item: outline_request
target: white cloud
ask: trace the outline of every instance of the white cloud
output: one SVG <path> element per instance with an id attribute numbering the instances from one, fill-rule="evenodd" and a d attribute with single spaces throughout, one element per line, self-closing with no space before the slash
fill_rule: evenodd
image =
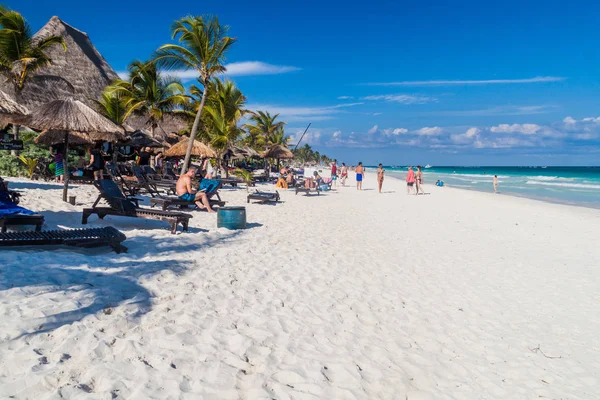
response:
<path id="1" fill-rule="evenodd" d="M 394 135 L 398 135 L 403 134 L 408 132 L 408 130 L 404 128 L 397 128 L 392 131 L 392 132 Z"/>
<path id="2" fill-rule="evenodd" d="M 468 129 L 465 133 L 461 134 L 454 134 L 450 136 L 450 138 L 453 143 L 460 144 L 465 144 L 470 143 L 474 140 L 478 139 L 478 136 L 481 131 L 479 128 L 473 127 Z"/>
<path id="3" fill-rule="evenodd" d="M 440 111 L 430 112 L 431 115 L 450 116 L 484 116 L 507 115 L 529 115 L 542 114 L 550 112 L 557 107 L 556 106 L 550 105 L 537 105 L 533 106 L 497 106 L 484 109 L 470 110 Z"/>
<path id="4" fill-rule="evenodd" d="M 536 134 L 541 128 L 538 124 L 511 124 L 513 125 L 505 124 L 499 124 L 501 125 L 491 127 L 489 131 L 496 133 L 518 133 L 528 135 Z"/>
<path id="5" fill-rule="evenodd" d="M 593 118 L 583 118 L 582 122 L 593 122 L 600 123 L 600 117 L 595 118 L 591 117 Z"/>
<path id="6" fill-rule="evenodd" d="M 575 124 L 577 121 L 573 118 L 569 116 L 568 116 L 562 120 L 566 124 Z"/>
<path id="7" fill-rule="evenodd" d="M 335 138 L 340 138 L 342 134 L 342 131 L 340 130 L 336 131 L 335 131 L 332 136 L 335 140 Z"/>
<path id="8" fill-rule="evenodd" d="M 383 100 L 387 102 L 394 102 L 404 104 L 423 104 L 431 102 L 435 102 L 438 100 L 435 98 L 423 96 L 416 96 L 401 94 L 392 94 L 390 95 L 375 95 L 367 96 L 360 98 L 363 100 L 368 100 L 372 101 Z"/>
<path id="9" fill-rule="evenodd" d="M 339 100 L 345 100 L 352 99 L 355 97 L 351 96 L 340 96 L 336 98 Z"/>
<path id="10" fill-rule="evenodd" d="M 435 136 L 440 135 L 443 131 L 443 129 L 439 127 L 435 126 L 436 127 L 424 127 L 413 132 L 416 134 L 420 136 Z"/>
<path id="11" fill-rule="evenodd" d="M 538 76 L 538 77 L 519 79 L 501 79 L 479 80 L 438 80 L 416 81 L 385 82 L 381 83 L 371 83 L 368 85 L 379 86 L 435 86 L 458 85 L 473 85 L 496 84 L 515 84 L 530 83 L 553 82 L 562 81 L 567 79 L 563 77 L 547 76 Z"/>
<path id="12" fill-rule="evenodd" d="M 263 110 L 268 111 L 272 114 L 280 114 L 281 119 L 287 122 L 302 121 L 319 121 L 335 119 L 337 114 L 343 113 L 342 108 L 353 107 L 364 103 L 354 103 L 340 104 L 331 106 L 315 107 L 293 107 L 268 104 L 254 103 L 256 104 L 247 104 L 245 109 L 254 110 Z"/>
<path id="13" fill-rule="evenodd" d="M 275 75 L 298 71 L 302 69 L 294 66 L 276 65 L 266 63 L 258 61 L 246 61 L 244 62 L 238 62 L 225 65 L 226 70 L 225 75 L 232 76 L 266 75 Z"/>
<path id="14" fill-rule="evenodd" d="M 258 61 L 246 61 L 244 62 L 238 62 L 225 65 L 226 71 L 223 75 L 230 76 L 243 76 L 266 75 L 275 75 L 298 71 L 302 69 L 294 66 L 276 65 L 270 64 Z M 162 71 L 162 74 L 179 79 L 183 81 L 194 80 L 199 77 L 198 71 L 192 69 L 190 70 L 169 70 Z M 129 79 L 129 71 L 119 71 L 117 73 L 121 79 Z"/>
<path id="15" fill-rule="evenodd" d="M 369 129 L 367 133 L 371 135 L 377 133 L 378 131 L 378 125 L 374 125 L 371 129 Z"/>

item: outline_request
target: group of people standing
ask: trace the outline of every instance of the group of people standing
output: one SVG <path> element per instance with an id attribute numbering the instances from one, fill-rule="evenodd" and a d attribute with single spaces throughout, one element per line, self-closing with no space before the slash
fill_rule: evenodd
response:
<path id="1" fill-rule="evenodd" d="M 408 171 L 406 179 L 407 185 L 407 195 L 413 194 L 412 191 L 416 195 L 422 194 L 426 194 L 423 187 L 423 174 L 421 166 L 417 166 L 417 171 L 415 172 L 412 166 L 408 167 Z"/>

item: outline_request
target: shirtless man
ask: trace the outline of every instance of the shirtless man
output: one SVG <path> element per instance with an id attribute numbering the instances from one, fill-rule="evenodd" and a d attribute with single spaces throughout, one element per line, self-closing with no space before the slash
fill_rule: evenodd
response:
<path id="1" fill-rule="evenodd" d="M 199 192 L 192 189 L 191 183 L 191 179 L 196 173 L 197 167 L 191 166 L 185 174 L 181 175 L 176 184 L 176 193 L 179 198 L 185 201 L 194 201 L 198 208 L 202 209 L 206 209 L 210 213 L 216 212 L 211 208 L 209 200 L 205 192 Z"/>
<path id="2" fill-rule="evenodd" d="M 356 176 L 357 190 L 361 190 L 362 192 L 362 183 L 364 176 L 364 169 L 362 165 L 362 162 L 359 162 L 357 167 L 355 169 Z"/>
<path id="3" fill-rule="evenodd" d="M 498 184 L 498 180 L 497 175 L 494 175 L 493 182 L 494 192 L 497 193 Z"/>

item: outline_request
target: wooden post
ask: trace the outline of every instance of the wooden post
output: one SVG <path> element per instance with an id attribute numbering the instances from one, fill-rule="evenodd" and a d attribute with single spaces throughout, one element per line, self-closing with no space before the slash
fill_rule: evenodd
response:
<path id="1" fill-rule="evenodd" d="M 65 137 L 65 148 L 63 156 L 64 181 L 63 196 L 63 201 L 67 203 L 68 184 L 69 180 L 68 159 L 69 132 L 67 131 L 66 130 Z"/>

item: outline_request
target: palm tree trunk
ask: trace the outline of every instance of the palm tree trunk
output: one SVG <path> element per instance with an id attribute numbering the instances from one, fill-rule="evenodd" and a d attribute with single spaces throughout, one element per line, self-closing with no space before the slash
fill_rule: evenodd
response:
<path id="1" fill-rule="evenodd" d="M 63 201 L 67 203 L 68 186 L 69 178 L 68 161 L 69 139 L 69 135 L 67 131 L 65 134 L 65 142 L 63 158 L 63 167 L 64 173 L 63 180 L 64 178 L 63 197 Z"/>
<path id="2" fill-rule="evenodd" d="M 18 140 L 19 130 L 20 126 L 17 124 L 13 124 L 13 130 L 14 140 Z M 20 102 L 21 100 L 20 91 L 15 86 L 15 101 L 17 104 L 21 104 Z M 12 150 L 11 155 L 15 156 L 19 155 L 17 150 Z"/>
<path id="3" fill-rule="evenodd" d="M 205 79 L 203 93 L 199 108 L 194 121 L 190 135 L 189 143 L 183 165 L 181 171 L 181 175 L 186 173 L 189 165 L 194 142 L 198 129 L 202 112 L 204 107 L 207 95 L 208 87 L 208 81 L 209 80 Z"/>

